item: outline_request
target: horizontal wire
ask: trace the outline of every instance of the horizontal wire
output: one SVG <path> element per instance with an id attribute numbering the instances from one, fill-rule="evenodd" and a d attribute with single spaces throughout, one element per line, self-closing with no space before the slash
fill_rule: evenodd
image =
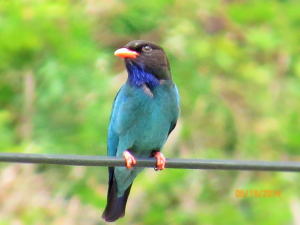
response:
<path id="1" fill-rule="evenodd" d="M 167 158 L 166 168 L 189 169 L 202 169 L 225 170 L 248 170 L 271 171 L 293 172 L 300 171 L 300 163 L 296 162 L 279 162 L 257 161 L 222 160 L 198 159 L 183 159 Z M 0 162 L 21 163 L 46 164 L 66 165 L 81 166 L 107 166 L 111 167 L 120 166 L 125 166 L 125 162 L 123 157 L 96 156 L 86 155 L 71 155 L 37 154 L 13 153 L 0 153 Z M 149 167 L 153 168 L 156 167 L 156 159 L 152 158 L 136 158 L 137 162 L 136 167 Z"/>

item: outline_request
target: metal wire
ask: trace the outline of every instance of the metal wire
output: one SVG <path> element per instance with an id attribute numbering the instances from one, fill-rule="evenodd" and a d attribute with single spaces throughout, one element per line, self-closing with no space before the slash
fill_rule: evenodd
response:
<path id="1" fill-rule="evenodd" d="M 256 161 L 223 160 L 188 159 L 180 159 L 168 158 L 166 164 L 166 168 L 189 169 L 202 169 L 225 170 L 248 170 L 271 171 L 294 172 L 300 171 L 300 163 L 296 162 L 278 162 Z M 64 165 L 83 166 L 107 166 L 111 167 L 120 166 L 125 166 L 124 158 L 120 157 L 97 156 L 77 155 L 64 155 L 42 154 L 7 153 L 0 153 L 0 162 L 21 163 L 48 164 Z M 137 162 L 136 167 L 149 167 L 153 168 L 156 167 L 156 160 L 152 158 L 136 158 Z"/>

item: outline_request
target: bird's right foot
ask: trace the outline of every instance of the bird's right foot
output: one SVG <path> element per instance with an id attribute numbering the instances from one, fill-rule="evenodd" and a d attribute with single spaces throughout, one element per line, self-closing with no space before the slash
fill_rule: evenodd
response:
<path id="1" fill-rule="evenodd" d="M 158 151 L 154 152 L 152 153 L 154 153 L 154 157 L 155 157 L 157 161 L 156 166 L 157 164 L 156 168 L 153 168 L 157 171 L 162 170 L 165 168 L 166 160 L 166 159 L 162 153 Z"/>
<path id="2" fill-rule="evenodd" d="M 123 152 L 123 157 L 124 157 L 127 169 L 131 169 L 132 166 L 136 164 L 136 160 L 134 156 L 128 151 L 127 150 Z"/>

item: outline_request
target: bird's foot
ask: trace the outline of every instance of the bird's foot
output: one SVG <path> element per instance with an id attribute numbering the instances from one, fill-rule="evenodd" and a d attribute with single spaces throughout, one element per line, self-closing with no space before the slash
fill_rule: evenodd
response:
<path id="1" fill-rule="evenodd" d="M 166 161 L 166 158 L 164 156 L 161 152 L 157 151 L 158 152 L 154 152 L 154 157 L 155 157 L 157 162 L 156 163 L 156 168 L 153 169 L 157 170 L 155 171 L 162 170 L 165 168 Z"/>
<path id="2" fill-rule="evenodd" d="M 127 150 L 123 152 L 123 157 L 124 157 L 127 169 L 131 169 L 132 166 L 136 164 L 136 160 L 134 156 L 128 151 Z"/>

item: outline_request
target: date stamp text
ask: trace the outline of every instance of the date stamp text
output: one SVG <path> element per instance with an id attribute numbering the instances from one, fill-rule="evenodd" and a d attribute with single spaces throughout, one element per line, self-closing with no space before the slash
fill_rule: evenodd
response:
<path id="1" fill-rule="evenodd" d="M 251 190 L 237 189 L 235 192 L 236 197 L 239 198 L 253 197 L 256 198 L 263 198 L 280 197 L 281 195 L 281 191 L 279 190 Z"/>

